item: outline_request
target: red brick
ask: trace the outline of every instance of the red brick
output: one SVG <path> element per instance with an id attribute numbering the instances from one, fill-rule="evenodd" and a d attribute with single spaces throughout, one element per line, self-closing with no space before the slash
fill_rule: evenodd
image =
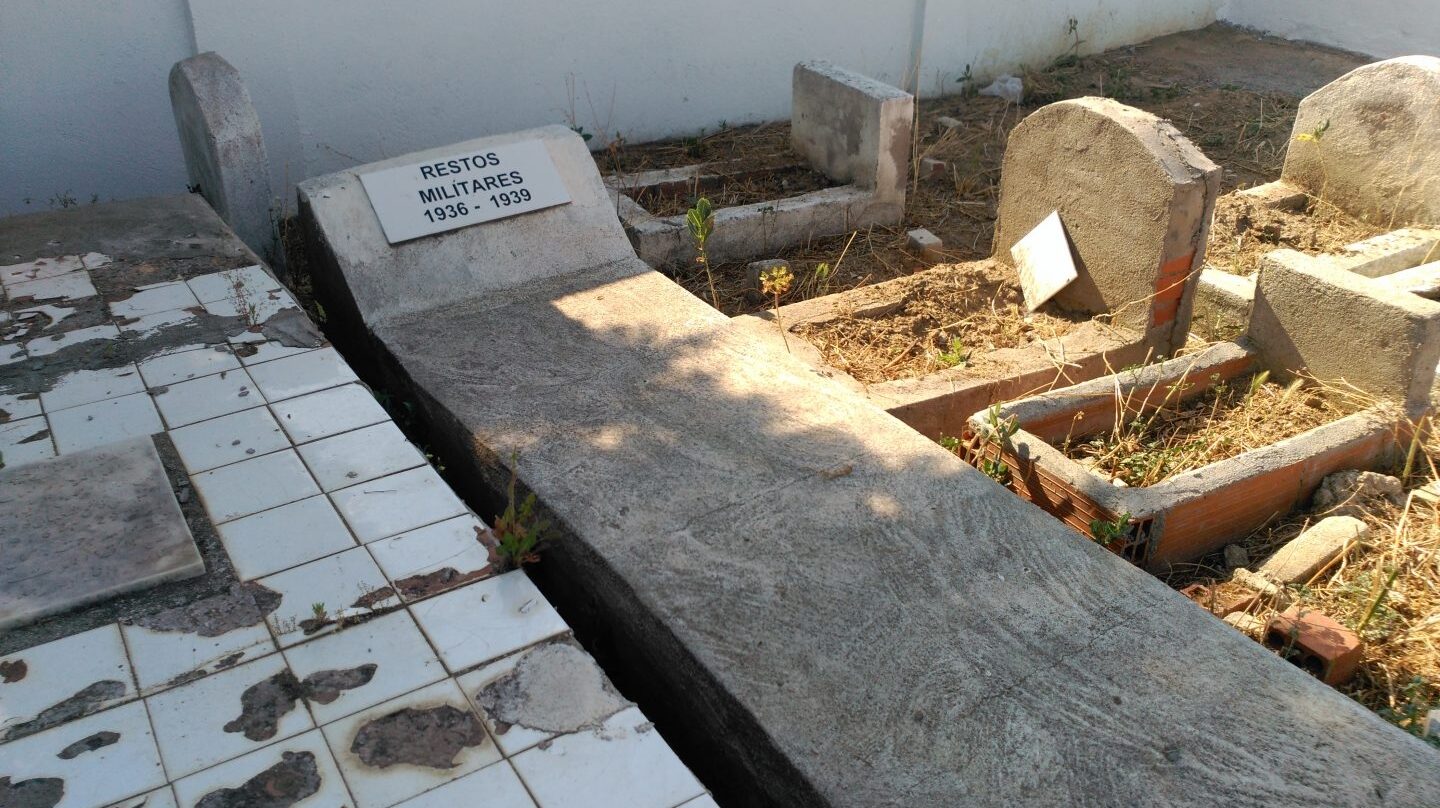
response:
<path id="1" fill-rule="evenodd" d="M 1360 660 L 1363 644 L 1359 636 L 1331 618 L 1316 610 L 1295 606 L 1270 621 L 1266 628 L 1265 643 L 1276 650 L 1288 651 L 1288 658 L 1295 664 L 1309 671 L 1331 686 L 1342 684 L 1353 676 Z"/>

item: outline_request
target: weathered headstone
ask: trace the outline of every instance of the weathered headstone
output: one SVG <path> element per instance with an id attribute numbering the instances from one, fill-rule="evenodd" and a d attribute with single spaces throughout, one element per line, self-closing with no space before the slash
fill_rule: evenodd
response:
<path id="1" fill-rule="evenodd" d="M 806 157 L 813 166 L 834 179 L 874 191 L 880 198 L 904 204 L 912 130 L 914 97 L 884 83 L 820 60 L 799 63 L 794 67 L 791 136 L 793 148 Z"/>
<path id="2" fill-rule="evenodd" d="M 204 564 L 179 507 L 162 463 L 149 436 L 0 471 L 0 605 L 0 630 L 126 592 L 204 573 Z"/>
<path id="3" fill-rule="evenodd" d="M 1381 61 L 1355 69 L 1306 97 L 1299 105 L 1282 173 L 1282 181 L 1370 222 L 1391 228 L 1411 224 L 1440 224 L 1440 112 L 1440 59 L 1430 56 L 1409 56 Z"/>
<path id="4" fill-rule="evenodd" d="M 1011 247 L 1053 212 L 1057 210 L 1074 247 L 1079 277 L 1053 298 L 1064 309 L 1093 314 L 1111 313 L 1114 323 L 1144 334 L 1147 345 L 1165 355 L 1182 346 L 1186 338 L 1213 205 L 1219 190 L 1220 170 L 1171 125 L 1151 114 L 1107 99 L 1084 98 L 1053 103 L 1031 114 L 1011 132 L 1004 159 L 994 249 L 995 259 L 1012 264 Z"/>
<path id="5" fill-rule="evenodd" d="M 176 63 L 169 76 L 169 89 L 173 111 L 190 181 L 246 244 L 274 266 L 283 264 L 283 251 L 278 246 L 274 216 L 275 203 L 260 122 L 237 70 L 219 55 L 209 51 Z"/>

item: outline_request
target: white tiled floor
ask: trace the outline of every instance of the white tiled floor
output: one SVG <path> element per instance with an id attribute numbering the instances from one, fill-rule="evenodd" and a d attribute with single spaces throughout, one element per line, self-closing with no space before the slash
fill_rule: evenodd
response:
<path id="1" fill-rule="evenodd" d="M 257 264 L 247 267 L 203 275 L 189 280 L 188 284 L 201 303 L 208 303 L 220 300 L 230 299 L 236 296 L 236 285 L 239 284 L 241 293 L 248 294 L 282 288 L 279 284 Z"/>
<path id="2" fill-rule="evenodd" d="M 356 548 L 296 567 L 259 580 L 262 585 L 283 595 L 281 603 L 268 618 L 282 648 L 337 629 L 333 624 L 307 635 L 301 623 L 315 617 L 315 604 L 320 604 L 329 618 L 391 607 L 398 604 L 398 597 L 375 595 L 388 587 L 389 583 L 364 548 Z M 373 600 L 368 610 L 355 604 L 362 599 Z"/>
<path id="3" fill-rule="evenodd" d="M 171 786 L 166 787 L 117 802 L 108 808 L 177 808 L 177 803 Z"/>
<path id="4" fill-rule="evenodd" d="M 119 336 L 119 330 L 114 324 L 105 324 L 33 338 L 24 345 L 30 357 L 42 357 L 51 355 L 65 348 L 93 340 L 116 340 Z"/>
<path id="5" fill-rule="evenodd" d="M 290 444 L 271 414 L 265 407 L 257 407 L 171 430 L 170 435 L 188 471 L 193 474 L 288 448 Z"/>
<path id="6" fill-rule="evenodd" d="M 568 626 L 523 573 L 513 572 L 492 578 L 425 600 L 411 607 L 415 617 L 452 673 L 456 673 L 566 631 Z"/>
<path id="7" fill-rule="evenodd" d="M 277 401 L 356 381 L 357 377 L 333 348 L 323 348 L 281 359 L 252 366 L 251 371 L 257 385 L 269 401 Z"/>
<path id="8" fill-rule="evenodd" d="M 148 392 L 141 392 L 71 408 L 50 414 L 49 418 L 58 450 L 61 454 L 78 451 L 134 437 L 153 434 L 164 430 L 163 425 Z"/>
<path id="9" fill-rule="evenodd" d="M 41 406 L 38 394 L 0 394 L 0 423 L 15 421 L 25 418 L 41 415 Z"/>
<path id="10" fill-rule="evenodd" d="M 425 466 L 334 491 L 331 496 L 340 512 L 360 540 L 366 543 L 465 513 L 465 507 L 433 469 Z"/>
<path id="11" fill-rule="evenodd" d="M 0 460 L 9 468 L 55 456 L 55 451 L 47 421 L 42 415 L 10 421 L 0 425 Z"/>
<path id="12" fill-rule="evenodd" d="M 392 581 L 399 582 L 447 568 L 455 570 L 460 581 L 489 567 L 488 553 L 477 539 L 477 528 L 483 528 L 483 523 L 472 515 L 467 514 L 368 544 L 368 548 L 383 571 Z M 410 599 L 402 588 L 399 594 L 403 598 Z M 434 589 L 425 594 L 430 594 L 440 590 Z"/>
<path id="13" fill-rule="evenodd" d="M 323 496 L 314 496 L 219 525 L 217 532 L 241 580 L 250 580 L 268 575 L 355 547 L 355 541 L 327 498 Z"/>
<path id="14" fill-rule="evenodd" d="M 508 762 L 500 761 L 401 803 L 402 808 L 454 808 L 458 806 L 477 806 L 482 805 L 486 808 L 534 808 L 534 804 L 524 786 Z"/>
<path id="15" fill-rule="evenodd" d="M 174 787 L 182 808 L 193 808 L 210 793 L 226 789 L 241 789 L 249 781 L 275 766 L 287 763 L 287 754 L 293 756 L 310 755 L 319 778 L 318 790 L 294 804 L 306 808 L 344 808 L 350 804 L 350 797 L 320 730 L 311 730 L 302 734 L 258 750 L 177 781 Z M 271 780 L 272 786 L 294 786 L 294 779 L 276 777 Z M 279 805 L 283 795 L 273 795 Z"/>
<path id="16" fill-rule="evenodd" d="M 37 279 L 51 277 L 83 268 L 83 259 L 79 256 L 69 255 L 9 265 L 0 266 L 0 282 L 7 290 L 15 284 Z"/>
<path id="17" fill-rule="evenodd" d="M 77 370 L 56 380 L 51 389 L 41 394 L 41 401 L 46 411 L 53 412 L 71 407 L 144 391 L 145 386 L 134 364 L 127 364 L 117 367 L 98 370 Z"/>
<path id="18" fill-rule="evenodd" d="M 8 666 L 25 665 L 25 675 L 12 683 L 0 679 L 0 740 L 8 736 L 19 724 L 32 720 L 44 710 L 97 683 L 113 683 L 104 689 L 124 695 L 99 701 L 93 709 L 101 709 L 133 698 L 137 695 L 129 661 L 119 628 L 111 624 L 53 641 L 0 659 L 0 663 Z"/>
<path id="19" fill-rule="evenodd" d="M 424 465 L 426 460 L 393 423 L 386 422 L 301 445 L 297 450 L 323 490 L 329 492 L 384 476 Z"/>
<path id="20" fill-rule="evenodd" d="M 169 426 L 175 428 L 203 420 L 266 404 L 265 400 L 246 371 L 242 368 L 171 385 L 156 394 L 155 399 Z"/>
<path id="21" fill-rule="evenodd" d="M 193 481 L 213 519 L 218 523 L 249 515 L 321 493 L 294 450 L 285 450 L 235 463 L 195 475 Z"/>
<path id="22" fill-rule="evenodd" d="M 73 721 L 38 734 L 0 746 L 0 772 L 14 782 L 43 778 L 63 779 L 63 795 L 54 808 L 96 808 L 165 786 L 167 772 L 162 768 L 145 706 L 139 702 L 129 704 Z M 59 753 L 102 732 L 114 733 L 118 736 L 109 744 L 62 759 Z"/>
<path id="23" fill-rule="evenodd" d="M 312 697 L 307 697 L 314 719 L 322 725 L 446 678 L 446 672 L 407 611 L 400 610 L 313 641 L 287 649 L 284 653 L 295 675 L 302 680 L 318 672 L 353 669 L 369 663 L 376 665 L 372 677 L 362 686 L 338 692 L 333 701 L 325 703 Z"/>
<path id="24" fill-rule="evenodd" d="M 272 404 L 271 408 L 281 425 L 296 444 L 303 443 L 389 420 L 384 410 L 368 389 L 356 384 L 350 384 Z"/>
<path id="25" fill-rule="evenodd" d="M 147 694 L 172 685 L 179 677 L 222 670 L 275 652 L 275 646 L 265 625 L 244 626 L 209 638 L 195 633 L 172 631 L 157 631 L 134 625 L 122 625 L 121 629 L 132 660 L 140 690 Z"/>
<path id="26" fill-rule="evenodd" d="M 82 272 L 68 272 L 39 279 L 6 285 L 6 289 L 12 300 L 29 297 L 37 301 L 78 299 L 95 295 L 96 291 L 88 276 Z"/>
<path id="27" fill-rule="evenodd" d="M 184 282 L 175 281 L 156 285 L 137 292 L 125 300 L 113 301 L 109 304 L 112 314 L 120 318 L 136 318 L 165 311 L 182 309 L 199 305 L 199 301 Z"/>
<path id="28" fill-rule="evenodd" d="M 186 350 L 180 350 L 154 357 L 140 363 L 139 368 L 147 385 L 151 387 L 166 386 L 226 371 L 237 370 L 242 366 L 227 346 L 192 346 Z"/>

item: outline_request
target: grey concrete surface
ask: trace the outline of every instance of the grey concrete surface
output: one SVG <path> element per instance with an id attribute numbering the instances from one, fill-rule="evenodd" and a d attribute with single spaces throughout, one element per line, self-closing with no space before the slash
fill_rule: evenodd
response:
<path id="1" fill-rule="evenodd" d="M 533 572 L 581 630 L 614 646 L 619 675 L 644 684 L 641 704 L 725 803 L 798 806 L 1423 804 L 1440 801 L 1440 773 L 1431 750 L 1203 613 L 1175 592 L 1059 525 L 839 384 L 825 383 L 771 342 L 758 343 L 718 313 L 638 261 L 589 261 L 550 242 L 552 275 L 497 289 L 459 289 L 444 305 L 405 311 L 363 292 L 354 297 L 378 309 L 330 309 L 352 327 L 369 322 L 374 342 L 413 394 L 456 472 L 502 487 L 509 478 L 501 459 L 518 456 L 518 477 L 565 530 Z M 343 176 L 301 190 L 317 268 L 330 284 L 369 288 L 377 275 L 435 256 L 425 268 L 436 278 L 477 271 L 467 248 L 513 243 L 521 267 L 530 263 L 531 224 L 516 219 L 383 251 L 378 222 L 342 215 L 352 200 L 330 192 Z M 569 183 L 599 182 L 590 168 Z M 515 267 L 497 266 L 496 276 L 515 278 Z"/>
<path id="2" fill-rule="evenodd" d="M 1440 126 L 1440 59 L 1432 56 L 1409 56 L 1385 60 L 1356 68 L 1306 97 L 1299 103 L 1281 179 L 1366 220 L 1389 227 L 1411 224 L 1440 224 L 1440 143 L 1433 135 Z"/>
<path id="3" fill-rule="evenodd" d="M 851 182 L 903 207 L 908 174 L 914 111 L 914 96 L 884 83 L 824 61 L 799 62 L 793 69 L 791 139 L 793 148 L 821 172 L 841 182 Z"/>
<path id="4" fill-rule="evenodd" d="M 1185 343 L 1215 199 L 1219 196 L 1220 170 L 1167 121 L 1109 99 L 1085 98 L 1054 103 L 1032 113 L 1011 132 L 1004 156 L 993 253 L 997 259 L 1012 264 L 1010 249 L 1053 211 L 1058 211 L 1074 250 L 1079 278 L 1053 298 L 1062 308 L 1094 314 L 1113 312 L 1113 323 L 1144 333 L 1147 345 L 1167 355 Z"/>
<path id="5" fill-rule="evenodd" d="M 177 62 L 170 71 L 169 88 L 172 108 L 190 181 L 246 244 L 272 264 L 283 261 L 283 250 L 279 248 L 276 226 L 277 199 L 272 191 L 269 168 L 260 122 L 239 72 L 218 54 L 207 52 Z"/>
<path id="6" fill-rule="evenodd" d="M 0 631 L 115 595 L 202 574 L 206 569 L 150 437 L 144 437 L 0 471 L 0 608 Z"/>
<path id="7" fill-rule="evenodd" d="M 1323 381 L 1343 380 L 1367 393 L 1402 404 L 1413 417 L 1428 407 L 1440 352 L 1440 304 L 1393 288 L 1383 282 L 1330 266 L 1325 262 L 1288 249 L 1268 253 L 1262 259 L 1247 337 L 1255 344 L 1265 365 L 1282 378 L 1303 370 Z"/>

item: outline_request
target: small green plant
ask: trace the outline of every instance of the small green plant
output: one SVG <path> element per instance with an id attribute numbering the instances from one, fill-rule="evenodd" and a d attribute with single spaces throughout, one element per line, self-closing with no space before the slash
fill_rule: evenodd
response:
<path id="1" fill-rule="evenodd" d="M 1330 120 L 1326 119 L 1309 132 L 1302 133 L 1296 136 L 1296 141 L 1306 142 L 1319 143 L 1330 127 Z"/>
<path id="2" fill-rule="evenodd" d="M 1001 485 L 1008 483 L 1010 479 L 1010 470 L 1007 464 L 1003 460 L 997 459 L 991 459 L 982 457 L 979 462 L 978 467 L 980 471 Z"/>
<path id="3" fill-rule="evenodd" d="M 781 296 L 789 292 L 795 278 L 787 265 L 781 265 L 762 271 L 759 278 L 762 293 L 772 296 L 774 316 L 787 351 L 790 352 L 787 335 L 779 312 Z"/>
<path id="4" fill-rule="evenodd" d="M 947 436 L 942 434 L 938 441 L 939 445 L 946 450 L 953 452 L 957 451 L 961 442 L 959 438 L 954 436 Z"/>
<path id="5" fill-rule="evenodd" d="M 714 230 L 714 210 L 708 198 L 702 196 L 696 202 L 686 213 L 686 225 L 696 250 L 696 262 L 704 269 L 712 299 L 712 305 L 717 309 L 721 308 L 715 287 L 713 275 L 707 252 L 707 243 Z"/>
<path id="6" fill-rule="evenodd" d="M 954 367 L 968 363 L 971 353 L 964 345 L 960 338 L 951 338 L 947 349 L 937 354 L 937 361 L 946 368 Z"/>
<path id="7" fill-rule="evenodd" d="M 570 129 L 580 136 L 581 136 L 583 141 L 588 142 L 593 138 L 593 134 L 586 131 L 582 125 L 570 124 Z"/>
<path id="8" fill-rule="evenodd" d="M 981 430 L 981 435 L 985 442 L 1000 449 L 1008 447 L 1010 439 L 1019 429 L 1018 419 L 1013 415 L 1008 418 L 1002 418 L 999 404 L 994 404 L 987 411 L 985 422 Z M 981 456 L 977 466 L 982 473 L 1004 486 L 1011 479 L 1011 469 L 1001 458 L 992 459 Z"/>
<path id="9" fill-rule="evenodd" d="M 822 296 L 828 294 L 830 282 L 833 272 L 832 266 L 827 262 L 822 262 L 814 268 L 812 275 L 812 282 Z"/>
<path id="10" fill-rule="evenodd" d="M 326 604 L 323 602 L 312 603 L 312 614 L 315 622 L 320 623 L 325 622 L 327 614 Z"/>
<path id="11" fill-rule="evenodd" d="M 534 493 L 527 494 L 523 500 L 517 500 L 518 466 L 518 454 L 512 455 L 511 476 L 507 491 L 507 504 L 503 513 L 495 518 L 493 525 L 488 531 L 476 528 L 482 543 L 487 544 L 491 563 L 500 571 L 518 568 L 524 564 L 539 561 L 538 551 L 550 532 L 550 523 L 536 515 L 537 499 Z"/>
<path id="12" fill-rule="evenodd" d="M 1096 519 L 1091 521 L 1090 526 L 1091 536 L 1094 541 L 1104 547 L 1108 547 L 1117 541 L 1122 542 L 1129 539 L 1131 531 L 1131 524 L 1133 516 L 1127 511 L 1113 520 Z"/>
<path id="13" fill-rule="evenodd" d="M 1415 676 L 1402 689 L 1404 701 L 1395 708 L 1385 707 L 1377 711 L 1379 715 L 1408 733 L 1420 738 L 1431 745 L 1440 748 L 1440 735 L 1425 735 L 1426 718 L 1430 712 L 1440 709 L 1440 698 L 1429 695 L 1432 689 L 1425 677 Z"/>
<path id="14" fill-rule="evenodd" d="M 962 74 L 955 80 L 962 85 L 961 96 L 966 99 L 975 97 L 978 93 L 978 88 L 976 80 L 972 72 L 971 64 L 967 63 Z"/>
<path id="15" fill-rule="evenodd" d="M 69 189 L 52 195 L 49 201 L 49 206 L 52 208 L 66 209 L 79 206 L 80 202 Z"/>

